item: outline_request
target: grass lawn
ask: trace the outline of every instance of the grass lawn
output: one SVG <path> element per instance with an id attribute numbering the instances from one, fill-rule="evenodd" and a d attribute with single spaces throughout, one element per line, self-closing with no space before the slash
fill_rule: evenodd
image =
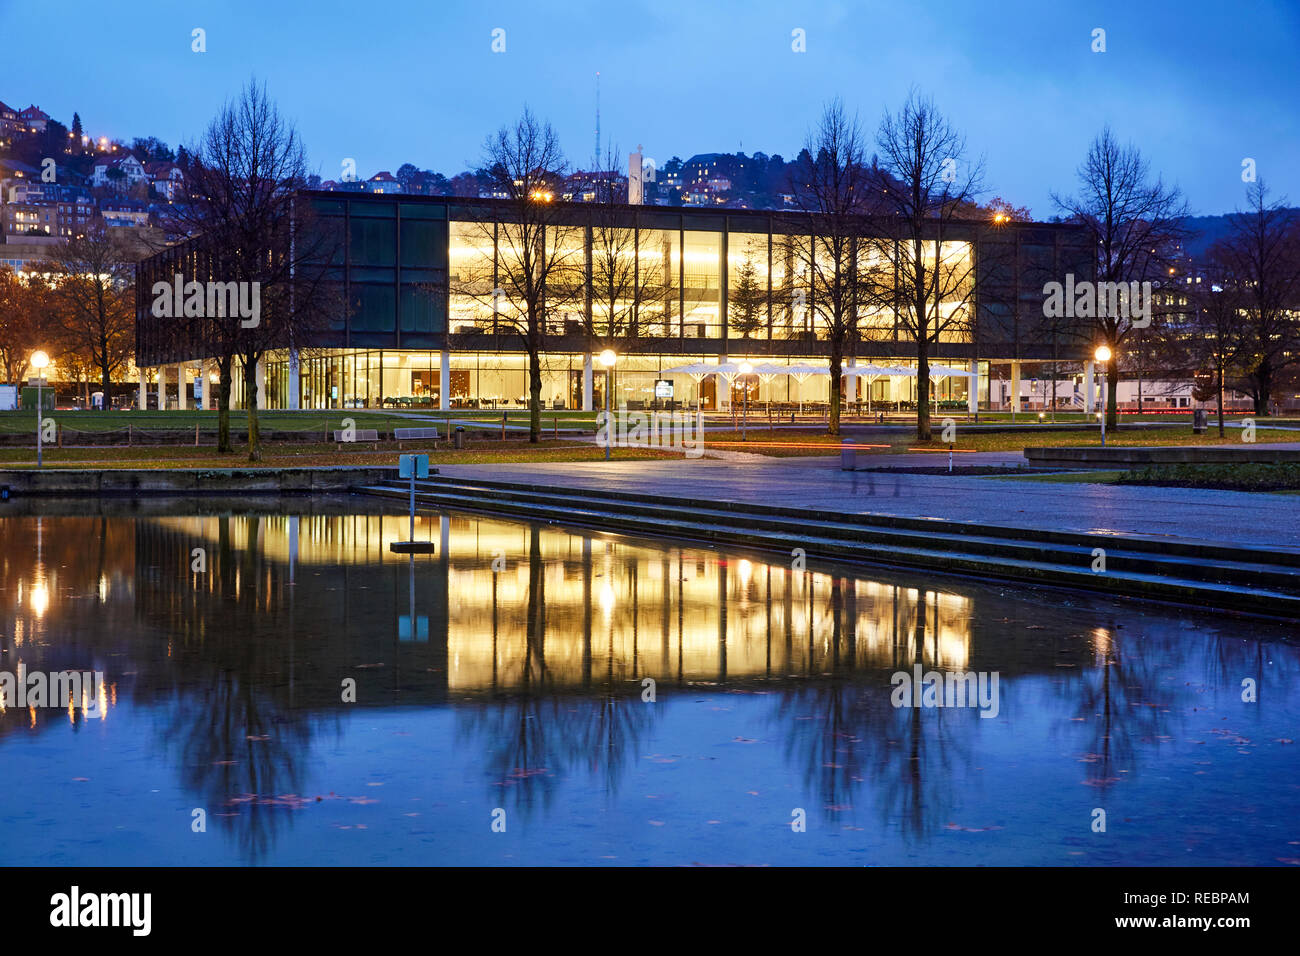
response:
<path id="1" fill-rule="evenodd" d="M 247 445 L 236 445 L 234 454 L 218 455 L 212 446 L 199 447 L 187 446 L 47 448 L 44 453 L 44 468 L 145 469 L 187 468 L 244 468 L 323 467 L 346 465 L 397 465 L 399 454 L 428 453 L 431 464 L 475 464 L 516 462 L 595 461 L 604 459 L 604 450 L 591 444 L 546 440 L 534 445 L 519 439 L 502 442 L 473 440 L 459 452 L 443 441 L 436 450 L 414 448 L 410 442 L 400 453 L 393 443 L 380 443 L 380 450 L 371 450 L 368 443 L 340 452 L 333 443 L 272 443 L 263 445 L 263 461 L 255 464 L 247 461 Z M 19 448 L 0 448 L 0 468 L 35 468 L 34 450 Z M 613 460 L 680 458 L 682 453 L 652 449 L 615 449 L 611 452 Z"/>
<path id="2" fill-rule="evenodd" d="M 1100 446 L 1100 430 L 1090 432 L 1054 430 L 1046 426 L 1016 433 L 964 434 L 958 426 L 956 448 L 980 451 L 1020 451 L 1027 447 Z M 1214 429 L 1199 436 L 1193 432 L 1191 424 L 1179 427 L 1150 430 L 1120 429 L 1107 431 L 1107 446 L 1237 445 L 1242 443 L 1240 430 L 1229 431 L 1222 439 Z M 1281 442 L 1300 442 L 1300 432 L 1277 429 L 1259 428 L 1256 432 L 1256 443 Z M 908 443 L 915 448 L 947 448 L 942 441 L 918 442 L 913 440 Z"/>
<path id="3" fill-rule="evenodd" d="M 1043 475 L 1008 475 L 986 476 L 988 480 L 997 481 L 1006 481 L 1010 480 L 1049 483 L 1071 483 L 1114 484 L 1123 472 L 1116 470 L 1097 470 L 1095 471 L 1085 471 L 1058 473 Z"/>
<path id="4" fill-rule="evenodd" d="M 503 413 L 482 410 L 428 411 L 405 414 L 393 412 L 350 409 L 346 410 L 285 411 L 265 410 L 258 412 L 259 426 L 264 429 L 308 432 L 342 428 L 344 418 L 351 418 L 358 428 L 420 427 L 446 422 L 500 424 Z M 146 430 L 183 429 L 191 430 L 198 424 L 203 431 L 215 433 L 218 425 L 218 412 L 188 409 L 161 411 L 55 411 L 47 414 L 66 430 L 99 431 L 133 428 Z M 558 421 L 559 428 L 583 428 L 594 430 L 595 412 L 543 412 L 542 421 L 543 430 L 551 430 Z M 35 410 L 0 411 L 0 433 L 22 433 L 35 431 Z M 527 411 L 512 410 L 505 414 L 510 425 L 528 425 Z M 247 412 L 233 410 L 230 414 L 232 429 L 247 428 Z"/>
<path id="5" fill-rule="evenodd" d="M 707 432 L 707 447 L 781 457 L 837 454 L 842 443 L 820 429 L 793 430 L 750 427 L 743 442 L 741 431 Z M 1012 433 L 983 433 L 963 431 L 959 424 L 956 433 L 955 449 L 961 451 L 995 452 L 1004 451 L 1020 452 L 1027 446 L 1077 446 L 1100 445 L 1100 432 L 1054 430 L 1046 426 Z M 1197 436 L 1189 426 L 1148 430 L 1121 429 L 1107 433 L 1107 446 L 1206 445 L 1241 443 L 1240 432 L 1230 432 L 1221 440 L 1214 431 Z M 911 435 L 886 434 L 852 436 L 860 454 L 901 454 L 919 451 L 947 451 L 948 445 L 938 439 L 920 443 Z M 1256 442 L 1300 442 L 1300 432 L 1266 429 L 1257 429 Z M 933 432 L 937 437 L 941 429 L 936 421 Z M 884 448 L 865 447 L 872 445 L 888 445 Z"/>

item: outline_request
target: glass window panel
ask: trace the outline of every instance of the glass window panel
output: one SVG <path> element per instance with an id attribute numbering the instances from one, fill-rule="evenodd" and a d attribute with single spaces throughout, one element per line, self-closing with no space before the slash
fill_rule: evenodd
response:
<path id="1" fill-rule="evenodd" d="M 683 322 L 686 337 L 719 337 L 721 333 L 720 322 L 720 233 L 689 231 L 685 233 L 683 249 L 683 277 L 684 309 Z"/>
<path id="2" fill-rule="evenodd" d="M 432 268 L 438 264 L 445 244 L 445 225 L 430 221 L 404 219 L 401 223 L 401 266 L 406 267 L 417 267 Z"/>
<path id="3" fill-rule="evenodd" d="M 394 221 L 358 219 L 354 217 L 350 223 L 350 234 L 349 251 L 351 266 L 393 266 L 396 257 L 395 226 Z"/>
<path id="4" fill-rule="evenodd" d="M 637 307 L 637 326 L 639 335 L 659 337 L 677 337 L 680 329 L 679 302 L 679 288 L 680 262 L 679 233 L 675 230 L 641 229 L 638 238 L 639 301 Z"/>
<path id="5" fill-rule="evenodd" d="M 396 297 L 392 285 L 354 285 L 352 289 L 356 302 L 356 309 L 353 314 L 351 324 L 351 332 L 391 332 L 395 330 L 396 312 Z"/>
<path id="6" fill-rule="evenodd" d="M 768 314 L 767 284 L 768 280 L 768 238 L 766 234 L 734 233 L 728 235 L 728 311 L 729 335 L 750 338 L 765 336 Z"/>

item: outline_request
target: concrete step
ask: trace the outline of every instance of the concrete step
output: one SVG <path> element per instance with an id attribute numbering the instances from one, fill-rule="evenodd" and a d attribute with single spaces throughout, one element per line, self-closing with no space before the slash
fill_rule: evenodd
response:
<path id="1" fill-rule="evenodd" d="M 1017 539 L 975 534 L 952 534 L 945 528 L 929 526 L 921 530 L 876 527 L 847 521 L 737 513 L 701 503 L 673 505 L 672 514 L 679 519 L 733 525 L 742 520 L 746 530 L 816 534 L 827 539 L 984 555 L 996 555 L 1034 562 L 1076 566 L 1091 571 L 1095 547 L 1104 548 L 1107 572 L 1121 571 L 1174 576 L 1226 586 L 1261 587 L 1300 594 L 1300 567 L 1269 564 L 1259 552 L 1227 551 L 1232 557 L 1203 555 L 1194 557 L 1125 550 L 1123 540 L 1107 537 L 1076 544 L 1045 542 L 1023 537 Z M 448 479 L 429 486 L 445 493 L 457 492 L 484 498 L 539 504 L 559 502 L 608 513 L 648 516 L 660 514 L 663 505 L 609 500 L 599 493 L 568 489 L 534 490 L 489 488 Z M 1242 560 L 1247 554 L 1256 557 L 1253 561 Z"/>
<path id="2" fill-rule="evenodd" d="M 803 548 L 810 560 L 825 559 L 890 566 L 919 567 L 978 577 L 1031 581 L 1042 585 L 1082 589 L 1300 619 L 1300 584 L 1294 567 L 1262 563 L 1253 570 L 1269 582 L 1240 580 L 1248 570 L 1244 562 L 1233 562 L 1210 575 L 1187 560 L 1161 561 L 1158 554 L 1126 550 L 1127 539 L 1093 535 L 1107 549 L 1106 573 L 1091 572 L 1092 550 L 1033 541 L 1034 532 L 1021 529 L 1019 542 L 991 535 L 952 535 L 941 532 L 946 522 L 928 522 L 927 534 L 888 534 L 888 530 L 820 519 L 779 521 L 769 518 L 740 525 L 737 508 L 672 501 L 671 507 L 605 500 L 602 495 L 571 489 L 549 489 L 543 493 L 526 485 L 510 492 L 475 481 L 443 478 L 417 484 L 417 500 L 423 507 L 480 512 L 647 536 L 706 542 L 734 549 L 780 553 L 787 558 L 794 548 Z M 390 481 L 363 490 L 400 501 L 409 497 L 409 485 Z M 1231 576 L 1232 580 L 1213 580 L 1213 574 Z"/>

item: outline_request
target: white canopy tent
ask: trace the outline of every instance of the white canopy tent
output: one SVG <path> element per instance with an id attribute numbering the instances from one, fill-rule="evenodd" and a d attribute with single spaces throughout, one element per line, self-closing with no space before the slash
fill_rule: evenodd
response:
<path id="1" fill-rule="evenodd" d="M 665 369 L 660 372 L 661 375 L 676 374 L 682 374 L 690 376 L 697 385 L 697 411 L 702 406 L 702 397 L 699 393 L 698 385 L 705 376 L 712 375 L 722 375 L 729 385 L 740 372 L 740 363 L 731 362 L 719 363 L 706 363 L 702 362 Z"/>

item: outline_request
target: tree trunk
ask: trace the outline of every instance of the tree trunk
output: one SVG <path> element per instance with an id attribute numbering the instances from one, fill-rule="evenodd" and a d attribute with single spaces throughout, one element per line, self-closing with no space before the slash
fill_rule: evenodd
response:
<path id="1" fill-rule="evenodd" d="M 1218 433 L 1221 440 L 1225 435 L 1224 413 L 1224 379 L 1221 365 L 1218 370 L 1216 388 L 1217 407 L 1218 417 Z"/>
<path id="2" fill-rule="evenodd" d="M 231 441 L 230 416 L 230 400 L 232 388 L 231 361 L 227 359 L 220 363 L 220 378 L 217 399 L 219 417 L 218 422 L 218 442 L 217 449 L 218 453 L 233 453 L 233 447 Z"/>
<path id="3" fill-rule="evenodd" d="M 928 342 L 923 338 L 918 341 L 917 398 L 917 434 L 918 440 L 927 441 L 931 439 L 931 421 L 929 399 L 929 391 L 930 387 L 929 374 Z"/>
<path id="4" fill-rule="evenodd" d="M 541 418 L 541 402 L 542 382 L 539 351 L 531 349 L 529 355 L 529 443 L 536 444 L 540 441 Z"/>
<path id="5" fill-rule="evenodd" d="M 258 420 L 257 414 L 258 398 L 256 383 L 257 365 L 255 361 L 249 361 L 245 358 L 244 367 L 244 379 L 248 427 L 248 461 L 253 462 L 260 462 L 262 458 Z"/>
<path id="6" fill-rule="evenodd" d="M 103 393 L 103 402 L 100 409 L 106 411 L 110 408 L 109 399 L 110 392 L 109 389 L 111 378 L 110 371 L 106 363 L 101 366 L 101 385 Z M 87 397 L 87 406 L 89 409 L 89 394 Z"/>
<path id="7" fill-rule="evenodd" d="M 832 436 L 838 436 L 840 432 L 841 400 L 841 380 L 843 357 L 843 348 L 838 336 L 833 335 L 831 339 L 829 401 L 828 434 Z"/>
<path id="8" fill-rule="evenodd" d="M 1106 385 L 1107 397 L 1106 420 L 1107 428 L 1113 431 L 1117 428 L 1117 390 L 1118 386 L 1117 363 L 1117 358 L 1112 349 L 1112 355 L 1107 364 L 1107 380 Z"/>

